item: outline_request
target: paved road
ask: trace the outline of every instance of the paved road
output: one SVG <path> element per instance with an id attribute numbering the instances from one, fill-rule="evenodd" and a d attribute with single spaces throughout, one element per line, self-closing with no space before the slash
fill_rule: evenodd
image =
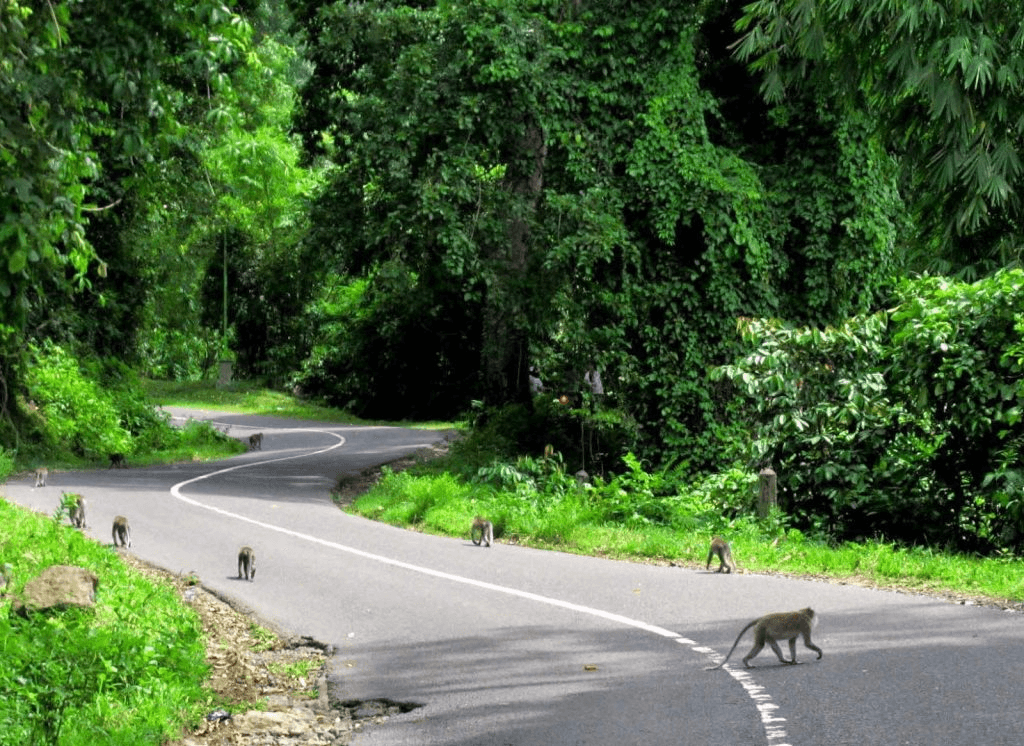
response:
<path id="1" fill-rule="evenodd" d="M 130 516 L 137 555 L 172 570 L 196 570 L 208 586 L 235 599 L 289 632 L 312 635 L 338 647 L 331 674 L 332 695 L 341 700 L 388 699 L 420 706 L 356 737 L 357 745 L 452 745 L 525 746 L 655 744 L 1019 744 L 1024 742 L 1020 703 L 1024 678 L 1024 622 L 1020 614 L 958 605 L 924 597 L 758 575 L 724 575 L 582 557 L 500 544 L 486 550 L 467 541 L 407 532 L 344 514 L 331 505 L 327 492 L 337 474 L 395 458 L 438 439 L 439 433 L 388 428 L 332 427 L 321 424 L 207 413 L 240 437 L 263 430 L 265 450 L 212 464 L 53 474 L 49 486 L 34 491 L 26 480 L 6 485 L 5 494 L 15 501 L 51 513 L 62 489 L 80 491 L 90 500 L 90 533 L 109 543 L 109 522 L 116 512 Z M 781 667 L 767 649 L 746 672 L 739 660 L 750 646 L 749 632 L 726 670 L 705 671 L 715 653 L 725 654 L 744 623 L 764 613 L 812 605 L 822 617 L 814 637 L 826 654 L 821 661 L 800 647 L 801 666 Z M 235 579 L 235 553 L 243 542 L 258 550 L 258 576 L 253 584 Z"/>

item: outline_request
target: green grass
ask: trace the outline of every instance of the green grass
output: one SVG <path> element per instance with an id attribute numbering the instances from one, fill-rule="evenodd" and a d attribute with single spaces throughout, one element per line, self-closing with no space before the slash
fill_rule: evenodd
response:
<path id="1" fill-rule="evenodd" d="M 725 533 L 741 570 L 813 577 L 932 593 L 958 594 L 998 602 L 1024 602 L 1024 564 L 1018 559 L 977 557 L 873 541 L 836 547 L 804 537 L 799 531 L 780 529 L 777 521 L 760 524 L 754 520 L 738 520 L 729 525 L 711 525 L 706 516 L 680 516 L 680 526 L 646 525 L 627 526 L 605 520 L 580 491 L 553 497 L 540 495 L 525 489 L 502 491 L 469 484 L 437 471 L 440 465 L 435 461 L 429 473 L 385 473 L 379 483 L 350 507 L 353 513 L 439 535 L 467 536 L 473 516 L 481 514 L 493 520 L 498 539 L 542 548 L 639 561 L 669 561 L 693 567 L 704 567 L 712 533 Z"/>
<path id="2" fill-rule="evenodd" d="M 0 603 L 0 690 L 17 695 L 0 697 L 0 744 L 159 744 L 180 736 L 184 725 L 195 721 L 212 702 L 202 687 L 207 671 L 201 625 L 195 614 L 180 602 L 174 589 L 143 578 L 127 567 L 110 547 L 98 545 L 62 523 L 0 501 L 0 549 L 3 563 L 9 565 L 7 594 Z M 25 583 L 47 566 L 69 564 L 91 569 L 99 578 L 95 609 L 20 616 L 11 612 L 11 601 L 22 593 Z"/>

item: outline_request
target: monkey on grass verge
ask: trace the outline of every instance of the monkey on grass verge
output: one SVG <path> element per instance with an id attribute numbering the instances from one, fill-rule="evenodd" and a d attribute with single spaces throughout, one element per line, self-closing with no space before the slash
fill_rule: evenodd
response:
<path id="1" fill-rule="evenodd" d="M 253 580 L 255 575 L 255 554 L 252 548 L 248 546 L 242 546 L 238 553 L 238 575 L 239 579 Z"/>
<path id="2" fill-rule="evenodd" d="M 479 546 L 486 541 L 486 546 L 490 547 L 493 542 L 493 523 L 477 515 L 474 519 L 471 529 L 471 539 L 475 545 Z"/>
<path id="3" fill-rule="evenodd" d="M 114 518 L 112 529 L 112 533 L 113 543 L 115 547 L 131 547 L 130 528 L 127 519 L 123 516 L 119 515 Z"/>
<path id="4" fill-rule="evenodd" d="M 774 613 L 765 615 L 747 624 L 741 631 L 725 659 L 720 664 L 705 670 L 714 670 L 722 667 L 729 659 L 744 634 L 750 627 L 754 627 L 754 647 L 743 659 L 745 667 L 751 668 L 749 661 L 759 653 L 767 642 L 784 665 L 796 665 L 796 638 L 801 635 L 806 647 L 817 652 L 818 660 L 824 652 L 811 641 L 811 630 L 817 623 L 815 612 L 809 607 L 794 612 Z M 778 644 L 778 640 L 788 640 L 792 659 L 786 661 Z"/>
<path id="5" fill-rule="evenodd" d="M 122 453 L 116 452 L 108 455 L 109 463 L 108 470 L 114 468 L 128 468 L 125 456 Z"/>
<path id="6" fill-rule="evenodd" d="M 731 549 L 729 543 L 719 536 L 715 536 L 711 542 L 706 565 L 706 570 L 709 569 L 712 558 L 717 555 L 720 562 L 720 566 L 716 572 L 721 573 L 724 569 L 726 573 L 732 573 L 736 566 L 731 554 Z"/>
<path id="7" fill-rule="evenodd" d="M 258 450 L 262 451 L 262 445 L 263 433 L 255 433 L 250 436 L 249 441 L 249 451 Z"/>
<path id="8" fill-rule="evenodd" d="M 35 470 L 35 488 L 41 487 L 45 487 L 48 474 L 48 469 L 45 467 L 41 467 Z"/>
<path id="9" fill-rule="evenodd" d="M 81 494 L 64 492 L 61 496 L 61 500 L 59 511 L 66 511 L 72 525 L 76 528 L 84 528 L 86 524 L 86 501 Z M 58 515 L 62 514 L 58 511 Z"/>

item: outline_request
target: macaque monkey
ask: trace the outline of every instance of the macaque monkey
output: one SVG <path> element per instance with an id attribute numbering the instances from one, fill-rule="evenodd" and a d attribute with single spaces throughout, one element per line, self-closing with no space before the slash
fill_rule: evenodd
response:
<path id="1" fill-rule="evenodd" d="M 824 652 L 811 641 L 811 629 L 818 623 L 814 612 L 810 607 L 798 611 L 768 614 L 747 624 L 741 631 L 725 660 L 716 666 L 705 670 L 714 670 L 723 666 L 729 659 L 743 635 L 750 627 L 754 627 L 754 647 L 743 659 L 745 666 L 750 669 L 749 661 L 759 653 L 767 642 L 784 665 L 796 665 L 796 637 L 802 636 L 806 647 L 817 652 L 818 660 Z M 778 644 L 778 640 L 788 640 L 792 659 L 786 661 Z"/>
<path id="2" fill-rule="evenodd" d="M 110 464 L 108 469 L 117 468 L 127 468 L 127 464 L 126 459 L 123 453 L 115 452 L 109 454 L 108 457 Z"/>
<path id="3" fill-rule="evenodd" d="M 131 547 L 130 528 L 127 519 L 123 516 L 119 515 L 113 520 L 112 533 L 113 543 L 115 547 L 119 546 L 124 547 Z"/>
<path id="4" fill-rule="evenodd" d="M 262 450 L 262 443 L 263 433 L 254 433 L 249 438 L 249 451 L 258 450 Z"/>
<path id="5" fill-rule="evenodd" d="M 48 469 L 45 467 L 41 467 L 35 470 L 35 488 L 41 487 L 45 487 L 48 474 Z"/>
<path id="6" fill-rule="evenodd" d="M 474 518 L 471 529 L 471 539 L 475 545 L 480 546 L 485 540 L 487 547 L 490 547 L 493 541 L 493 526 L 492 522 L 478 516 Z"/>
<path id="7" fill-rule="evenodd" d="M 720 562 L 720 566 L 716 572 L 720 573 L 724 570 L 730 574 L 736 567 L 732 557 L 730 545 L 721 537 L 715 536 L 711 542 L 706 565 L 706 570 L 709 569 L 712 558 L 717 555 Z"/>
<path id="8" fill-rule="evenodd" d="M 75 527 L 80 529 L 85 527 L 86 523 L 86 501 L 82 495 L 74 493 L 62 493 L 62 506 L 67 508 L 71 524 Z"/>
<path id="9" fill-rule="evenodd" d="M 253 580 L 255 575 L 255 554 L 252 548 L 248 546 L 243 546 L 238 553 L 238 575 L 239 579 Z"/>

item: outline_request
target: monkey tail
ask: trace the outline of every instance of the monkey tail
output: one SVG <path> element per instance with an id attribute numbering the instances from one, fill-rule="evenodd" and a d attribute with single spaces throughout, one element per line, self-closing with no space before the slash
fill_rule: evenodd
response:
<path id="1" fill-rule="evenodd" d="M 717 670 L 726 664 L 738 645 L 740 640 L 746 632 L 748 630 L 760 621 L 760 617 L 747 624 L 741 631 L 737 637 L 732 647 L 724 660 L 716 666 L 704 670 Z"/>

